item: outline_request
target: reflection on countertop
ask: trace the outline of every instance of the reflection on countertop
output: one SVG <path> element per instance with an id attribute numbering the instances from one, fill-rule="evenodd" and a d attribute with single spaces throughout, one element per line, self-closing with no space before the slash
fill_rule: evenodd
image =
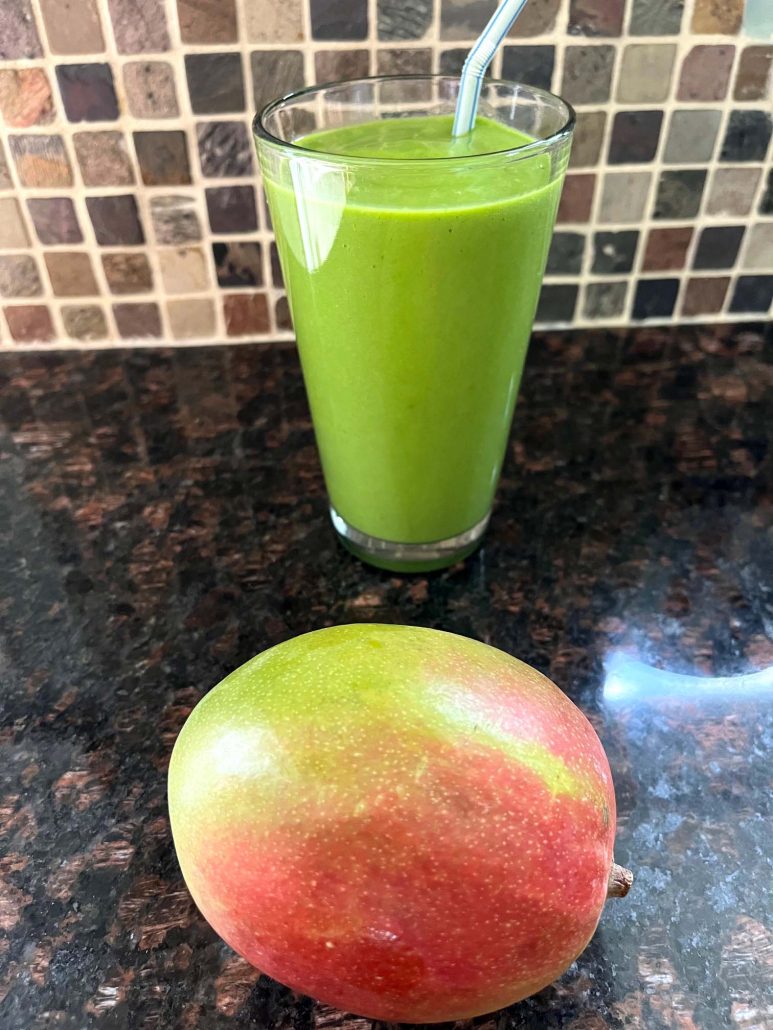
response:
<path id="1" fill-rule="evenodd" d="M 370 620 L 438 626 L 491 642 L 544 670 L 584 708 L 602 737 L 615 774 L 619 808 L 617 858 L 637 872 L 632 894 L 607 908 L 592 944 L 558 983 L 498 1016 L 477 1021 L 488 1030 L 527 1028 L 761 1028 L 770 1026 L 773 940 L 770 753 L 773 742 L 773 558 L 770 427 L 773 336 L 748 326 L 541 335 L 532 345 L 498 504 L 483 550 L 463 565 L 429 577 L 400 577 L 366 568 L 337 547 L 330 525 L 296 354 L 288 346 L 14 354 L 0 356 L 0 616 L 2 620 L 0 727 L 0 1028 L 31 1030 L 46 1027 L 367 1029 L 371 1024 L 316 1005 L 259 976 L 221 943 L 198 915 L 182 883 L 169 839 L 164 773 L 175 735 L 200 695 L 250 655 L 292 635 L 333 623 Z"/>

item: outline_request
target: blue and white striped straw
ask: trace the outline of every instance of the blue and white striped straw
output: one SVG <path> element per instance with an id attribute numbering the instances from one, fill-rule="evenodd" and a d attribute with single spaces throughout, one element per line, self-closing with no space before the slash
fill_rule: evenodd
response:
<path id="1" fill-rule="evenodd" d="M 526 4 L 527 0 L 504 0 L 494 13 L 483 31 L 473 46 L 465 61 L 461 75 L 452 134 L 457 137 L 471 132 L 474 126 L 483 77 L 498 48 Z"/>

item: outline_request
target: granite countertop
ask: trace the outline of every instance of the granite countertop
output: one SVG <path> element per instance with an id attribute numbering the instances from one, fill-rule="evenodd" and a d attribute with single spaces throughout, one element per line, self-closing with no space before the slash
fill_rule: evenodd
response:
<path id="1" fill-rule="evenodd" d="M 603 738 L 615 776 L 619 808 L 618 860 L 636 870 L 629 898 L 608 904 L 591 945 L 558 983 L 504 1013 L 477 1021 L 486 1030 L 623 1027 L 762 1030 L 773 1025 L 770 792 L 773 733 L 773 557 L 770 428 L 773 335 L 748 327 L 542 334 L 532 345 L 498 505 L 483 549 L 465 564 L 425 578 L 372 571 L 339 549 L 328 523 L 323 487 L 295 351 L 283 345 L 5 354 L 0 359 L 0 610 L 2 619 L 0 757 L 0 1026 L 4 1030 L 50 1028 L 367 1030 L 371 1023 L 321 1008 L 260 976 L 222 944 L 197 913 L 182 883 L 170 841 L 164 773 L 176 734 L 201 694 L 255 652 L 296 634 L 333 623 L 374 620 L 442 627 L 496 644 L 545 671 L 585 709 Z"/>

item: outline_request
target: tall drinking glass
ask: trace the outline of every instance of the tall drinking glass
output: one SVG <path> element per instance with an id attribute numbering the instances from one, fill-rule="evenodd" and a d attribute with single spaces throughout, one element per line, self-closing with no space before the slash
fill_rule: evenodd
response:
<path id="1" fill-rule="evenodd" d="M 444 567 L 472 552 L 485 532 L 502 463 L 570 148 L 574 117 L 569 104 L 542 90 L 513 82 L 489 81 L 483 84 L 474 139 L 450 139 L 459 80 L 439 75 L 355 80 L 308 89 L 274 101 L 255 117 L 254 129 L 335 527 L 345 546 L 367 562 L 392 570 L 415 571 Z"/>

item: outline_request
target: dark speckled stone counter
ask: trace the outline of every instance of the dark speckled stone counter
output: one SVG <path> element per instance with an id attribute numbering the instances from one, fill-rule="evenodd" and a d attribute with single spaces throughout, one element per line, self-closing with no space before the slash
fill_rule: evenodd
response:
<path id="1" fill-rule="evenodd" d="M 627 1027 L 765 1030 L 773 1025 L 771 750 L 773 742 L 773 540 L 771 495 L 772 339 L 753 327 L 543 335 L 532 346 L 499 500 L 484 549 L 464 565 L 429 577 L 402 577 L 370 570 L 342 551 L 333 537 L 295 352 L 286 346 L 2 355 L 0 362 L 0 618 L 0 1027 L 4 1030 L 49 1028 L 367 1030 L 371 1024 L 318 1006 L 259 976 L 220 942 L 195 911 L 178 873 L 166 813 L 165 770 L 176 733 L 200 695 L 253 653 L 298 633 L 337 622 L 373 620 L 443 627 L 496 644 L 544 670 L 585 709 L 602 736 L 615 774 L 620 812 L 617 857 L 638 876 L 630 897 L 609 904 L 590 947 L 556 985 L 502 1013 L 477 1021 L 488 1030 Z"/>

